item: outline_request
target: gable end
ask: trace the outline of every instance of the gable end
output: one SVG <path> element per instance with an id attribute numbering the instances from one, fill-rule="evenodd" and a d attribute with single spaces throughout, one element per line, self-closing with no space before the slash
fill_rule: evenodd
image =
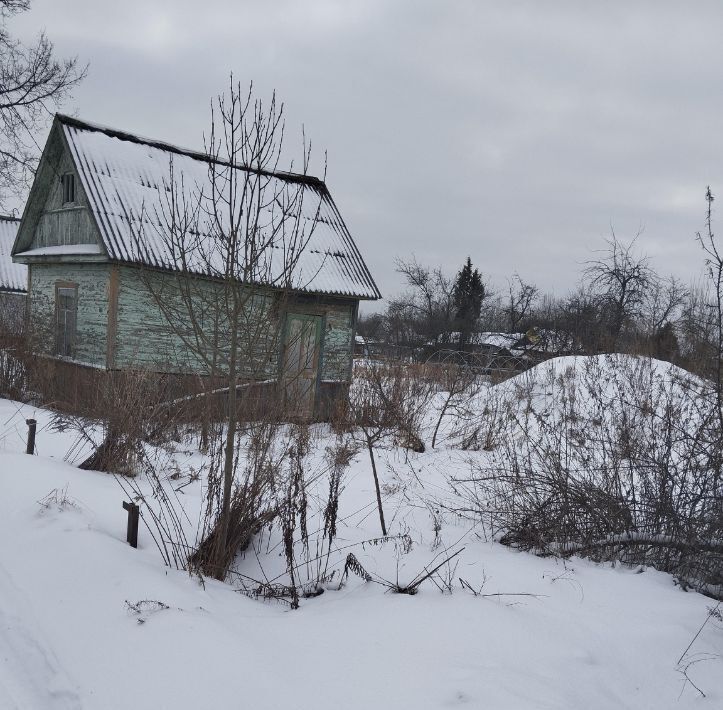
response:
<path id="1" fill-rule="evenodd" d="M 24 212 L 12 252 L 17 261 L 25 261 L 29 258 L 49 258 L 76 253 L 84 256 L 92 255 L 93 259 L 107 258 L 81 176 L 65 138 L 60 123 L 56 120 L 52 126 Z"/>

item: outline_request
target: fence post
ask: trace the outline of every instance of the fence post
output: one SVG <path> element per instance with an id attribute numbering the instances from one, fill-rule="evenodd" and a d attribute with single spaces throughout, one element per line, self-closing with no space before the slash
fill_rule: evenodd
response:
<path id="1" fill-rule="evenodd" d="M 129 503 L 124 501 L 122 504 L 124 509 L 128 512 L 127 533 L 127 541 L 133 548 L 137 548 L 139 511 L 139 506 L 133 502 Z"/>
<path id="2" fill-rule="evenodd" d="M 35 419 L 27 419 L 26 423 L 28 426 L 28 433 L 26 450 L 26 454 L 33 455 L 35 450 L 35 445 L 36 429 L 37 423 Z"/>

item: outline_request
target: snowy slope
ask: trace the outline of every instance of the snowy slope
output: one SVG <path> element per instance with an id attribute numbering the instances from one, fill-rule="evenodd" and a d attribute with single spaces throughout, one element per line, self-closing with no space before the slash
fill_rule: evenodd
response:
<path id="1" fill-rule="evenodd" d="M 111 475 L 81 471 L 62 460 L 75 441 L 70 433 L 49 432 L 46 413 L 0 400 L 0 538 L 3 542 L 0 566 L 0 708 L 188 708 L 225 707 L 290 708 L 516 708 L 715 708 L 723 704 L 723 675 L 720 657 L 698 663 L 688 672 L 707 697 L 704 701 L 676 670 L 676 662 L 704 620 L 711 600 L 678 590 L 669 576 L 647 569 L 643 573 L 576 560 L 566 564 L 521 553 L 484 540 L 479 529 L 434 507 L 445 494 L 447 474 L 466 465 L 459 451 L 446 449 L 414 455 L 391 448 L 381 455 L 386 508 L 393 532 L 410 535 L 411 551 L 392 544 L 359 545 L 380 534 L 368 459 L 358 456 L 345 478 L 338 546 L 350 545 L 366 570 L 389 580 L 409 581 L 443 551 L 464 548 L 453 571 L 454 593 L 443 595 L 434 584 L 425 582 L 417 596 L 397 595 L 352 575 L 342 588 L 302 602 L 300 609 L 252 600 L 234 591 L 234 585 L 207 580 L 204 586 L 186 574 L 163 567 L 158 552 L 143 528 L 138 551 L 126 545 L 122 490 Z M 691 652 L 723 655 L 723 627 L 709 622 Z M 24 420 L 34 412 L 39 420 L 38 457 L 24 455 Z M 199 484 L 183 489 L 188 512 L 200 506 Z M 271 550 L 262 562 L 267 574 L 284 562 Z M 259 564 L 251 551 L 238 565 L 251 575 Z M 484 594 L 512 596 L 474 596 L 460 588 L 459 577 Z M 325 428 L 316 428 L 321 445 L 332 440 Z M 145 600 L 164 604 L 140 604 L 138 614 L 127 606 Z M 342 564 L 346 549 L 334 554 L 334 564 Z M 262 550 L 274 548 L 272 535 Z"/>

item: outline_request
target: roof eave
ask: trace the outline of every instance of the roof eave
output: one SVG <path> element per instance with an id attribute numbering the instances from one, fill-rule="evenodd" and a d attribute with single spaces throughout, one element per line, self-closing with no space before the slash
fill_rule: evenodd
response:
<path id="1" fill-rule="evenodd" d="M 23 264 L 52 263 L 110 263 L 108 258 L 103 254 L 53 254 L 31 255 L 23 253 L 13 255 L 13 262 Z"/>

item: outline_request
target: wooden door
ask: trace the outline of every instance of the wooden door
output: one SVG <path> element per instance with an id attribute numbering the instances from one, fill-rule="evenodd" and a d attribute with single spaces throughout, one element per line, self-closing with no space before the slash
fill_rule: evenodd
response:
<path id="1" fill-rule="evenodd" d="M 321 330 L 321 316 L 296 314 L 288 314 L 287 321 L 283 369 L 283 393 L 286 412 L 291 417 L 307 419 L 313 417 L 318 373 Z"/>

